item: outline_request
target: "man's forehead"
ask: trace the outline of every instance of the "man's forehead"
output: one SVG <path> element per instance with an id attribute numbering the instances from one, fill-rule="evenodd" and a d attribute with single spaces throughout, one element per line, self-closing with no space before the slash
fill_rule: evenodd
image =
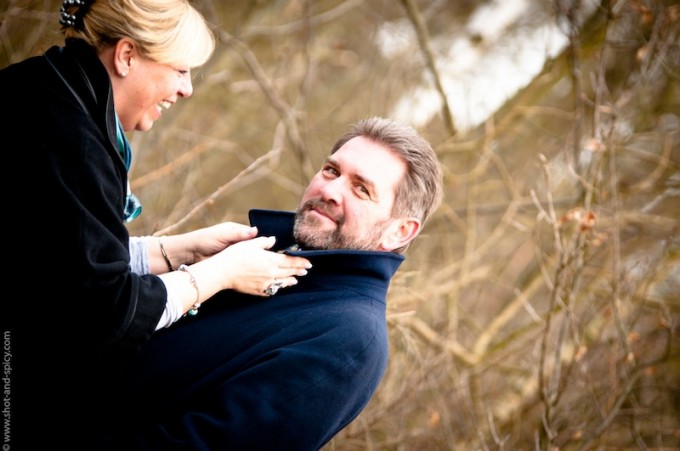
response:
<path id="1" fill-rule="evenodd" d="M 406 171 L 406 164 L 398 154 L 385 145 L 360 136 L 352 139 L 346 143 L 337 151 L 329 157 L 329 161 L 339 166 L 342 171 L 351 173 L 354 177 L 365 180 L 384 189 L 393 189 Z"/>

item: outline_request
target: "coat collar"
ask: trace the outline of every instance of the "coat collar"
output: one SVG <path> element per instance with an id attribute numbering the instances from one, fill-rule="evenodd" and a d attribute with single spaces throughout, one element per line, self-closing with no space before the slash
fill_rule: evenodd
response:
<path id="1" fill-rule="evenodd" d="M 68 38 L 64 47 L 53 46 L 44 55 L 55 68 L 64 82 L 72 93 L 85 108 L 87 112 L 102 130 L 105 130 L 110 144 L 110 148 L 114 154 L 118 155 L 116 136 L 116 124 L 113 100 L 113 93 L 109 76 L 104 66 L 98 57 L 95 49 L 82 40 L 73 38 Z M 123 158 L 119 158 L 121 162 L 124 166 Z"/>
<path id="2" fill-rule="evenodd" d="M 312 262 L 316 274 L 324 272 L 331 274 L 363 274 L 389 282 L 404 259 L 403 255 L 391 252 L 350 250 L 345 249 L 329 250 L 301 250 L 291 251 L 287 249 L 296 242 L 293 237 L 294 212 L 273 210 L 255 209 L 249 211 L 250 224 L 258 227 L 259 236 L 276 236 L 276 243 L 272 250 L 279 251 L 285 251 L 286 254 L 305 257 Z"/>

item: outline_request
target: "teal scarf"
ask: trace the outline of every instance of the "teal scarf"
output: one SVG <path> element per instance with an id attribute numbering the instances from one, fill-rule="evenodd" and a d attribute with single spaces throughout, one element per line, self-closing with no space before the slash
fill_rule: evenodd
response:
<path id="1" fill-rule="evenodd" d="M 117 127 L 117 142 L 119 151 L 125 163 L 126 168 L 129 172 L 132 160 L 132 151 L 117 114 L 115 115 Z M 126 203 L 124 213 L 124 218 L 125 222 L 129 222 L 136 218 L 142 212 L 142 206 L 139 200 L 131 191 L 130 185 L 128 179 L 127 186 L 127 192 Z"/>

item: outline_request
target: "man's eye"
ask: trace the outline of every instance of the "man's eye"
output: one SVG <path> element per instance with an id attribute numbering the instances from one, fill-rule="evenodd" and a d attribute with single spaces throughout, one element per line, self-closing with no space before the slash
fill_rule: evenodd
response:
<path id="1" fill-rule="evenodd" d="M 336 176 L 338 175 L 338 171 L 334 168 L 329 166 L 328 167 L 324 167 L 322 170 L 322 172 L 328 175 Z"/>

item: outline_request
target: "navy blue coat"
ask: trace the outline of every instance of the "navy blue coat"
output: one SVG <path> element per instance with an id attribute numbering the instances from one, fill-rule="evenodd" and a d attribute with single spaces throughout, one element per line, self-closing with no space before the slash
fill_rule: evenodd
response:
<path id="1" fill-rule="evenodd" d="M 295 286 L 283 289 L 270 299 L 223 291 L 205 303 L 196 317 L 186 317 L 172 327 L 156 334 L 143 349 L 114 396 L 117 409 L 108 410 L 118 420 L 109 443 L 112 449 L 280 450 L 318 450 L 360 413 L 376 390 L 386 368 L 388 357 L 386 314 L 386 296 L 390 280 L 404 258 L 395 253 L 335 250 L 288 252 L 309 258 L 314 267 Z M 263 235 L 276 235 L 278 249 L 292 244 L 293 213 L 253 210 L 250 219 Z"/>

